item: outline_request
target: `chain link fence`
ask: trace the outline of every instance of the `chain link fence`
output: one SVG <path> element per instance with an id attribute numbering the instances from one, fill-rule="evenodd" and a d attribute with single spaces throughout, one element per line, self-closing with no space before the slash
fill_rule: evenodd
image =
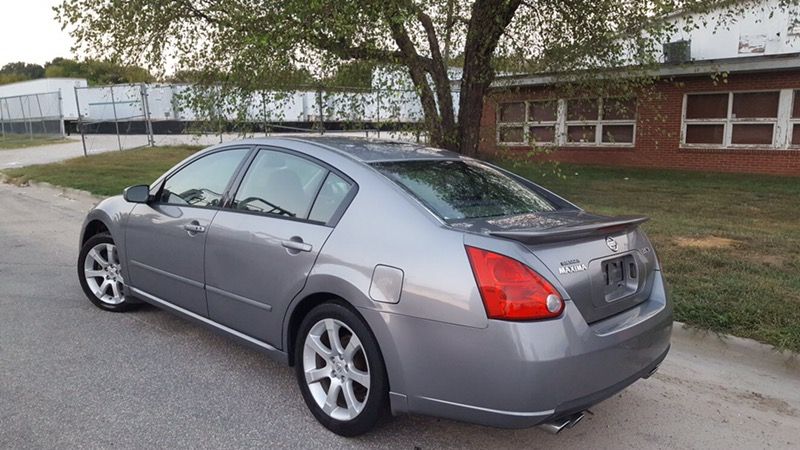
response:
<path id="1" fill-rule="evenodd" d="M 79 117 L 76 126 L 82 138 L 85 152 L 92 152 L 96 146 L 108 145 L 111 135 L 120 149 L 174 142 L 167 136 L 184 135 L 202 136 L 205 143 L 212 136 L 217 136 L 220 143 L 224 136 L 270 135 L 277 133 L 314 133 L 345 132 L 371 136 L 402 137 L 406 139 L 424 140 L 421 124 L 423 116 L 417 94 L 414 90 L 341 88 L 327 89 L 304 86 L 278 91 L 266 91 L 237 95 L 224 94 L 217 88 L 201 88 L 185 84 L 133 84 L 74 88 Z"/>
<path id="2" fill-rule="evenodd" d="M 18 138 L 59 137 L 64 136 L 64 124 L 60 92 L 49 92 L 0 98 L 0 136 L 4 139 Z"/>
<path id="3" fill-rule="evenodd" d="M 107 139 L 102 139 L 102 144 L 91 137 L 112 135 L 116 137 L 116 147 L 120 150 L 154 144 L 148 110 L 146 86 L 142 84 L 129 84 L 123 85 L 92 87 L 74 87 L 78 116 L 77 127 L 82 139 L 85 154 L 93 151 L 96 145 L 105 145 Z"/>

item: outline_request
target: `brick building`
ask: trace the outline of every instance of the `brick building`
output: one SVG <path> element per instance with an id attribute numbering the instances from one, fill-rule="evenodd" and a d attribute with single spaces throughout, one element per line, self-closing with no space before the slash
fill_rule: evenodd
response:
<path id="1" fill-rule="evenodd" d="M 529 151 L 531 142 L 555 150 L 546 157 L 563 162 L 638 167 L 652 167 L 725 172 L 758 173 L 800 176 L 800 38 L 794 38 L 793 16 L 789 15 L 781 26 L 756 21 L 756 31 L 771 26 L 784 31 L 779 46 L 766 38 L 761 42 L 740 29 L 738 39 L 710 34 L 680 41 L 687 53 L 682 60 L 665 62 L 658 70 L 658 81 L 646 90 L 617 98 L 601 98 L 595 95 L 565 96 L 553 77 L 542 75 L 507 77 L 497 82 L 485 102 L 481 131 L 481 151 L 489 153 L 504 149 L 512 153 Z M 699 39 L 720 40 L 719 46 L 694 44 Z M 718 58 L 731 53 L 736 56 Z"/>

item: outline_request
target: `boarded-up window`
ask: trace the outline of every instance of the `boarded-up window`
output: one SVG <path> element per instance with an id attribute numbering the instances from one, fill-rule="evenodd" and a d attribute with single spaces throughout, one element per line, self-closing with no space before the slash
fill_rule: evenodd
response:
<path id="1" fill-rule="evenodd" d="M 710 125 L 702 124 L 690 124 L 686 126 L 685 141 L 688 144 L 723 144 L 724 136 L 724 125 L 720 124 L 714 124 Z"/>
<path id="2" fill-rule="evenodd" d="M 774 128 L 772 124 L 734 124 L 732 129 L 731 142 L 733 144 L 738 144 L 742 145 L 747 144 L 772 144 L 773 140 L 773 130 Z"/>
<path id="3" fill-rule="evenodd" d="M 502 143 L 520 143 L 524 142 L 524 131 L 523 127 L 501 127 L 499 130 L 499 141 Z"/>
<path id="4" fill-rule="evenodd" d="M 555 122 L 557 119 L 557 113 L 558 105 L 556 101 L 535 101 L 529 103 L 529 121 L 534 122 Z"/>
<path id="5" fill-rule="evenodd" d="M 555 126 L 530 126 L 529 129 L 529 134 L 530 138 L 533 142 L 542 143 L 551 143 L 555 142 Z"/>
<path id="6" fill-rule="evenodd" d="M 686 119 L 711 119 L 716 118 L 725 119 L 728 115 L 728 105 L 729 93 L 722 94 L 692 94 L 687 96 L 686 115 Z"/>
<path id="7" fill-rule="evenodd" d="M 520 123 L 525 121 L 525 102 L 519 102 L 517 103 L 508 103 L 500 105 L 499 122 L 504 123 Z"/>
<path id="8" fill-rule="evenodd" d="M 595 142 L 595 131 L 596 127 L 592 125 L 588 126 L 577 126 L 567 126 L 567 142 L 573 143 L 588 142 Z"/>
<path id="9" fill-rule="evenodd" d="M 777 91 L 773 92 L 733 93 L 732 118 L 740 119 L 753 118 L 776 118 L 778 113 L 778 108 L 780 92 Z"/>
<path id="10" fill-rule="evenodd" d="M 602 138 L 602 142 L 607 143 L 632 143 L 634 135 L 634 125 L 603 125 L 602 130 L 603 135 Z"/>
<path id="11" fill-rule="evenodd" d="M 791 124 L 791 136 L 790 145 L 796 146 L 800 146 L 800 90 L 796 90 L 792 92 L 793 96 L 793 102 L 792 115 L 790 120 Z"/>
<path id="12" fill-rule="evenodd" d="M 590 121 L 598 119 L 598 99 L 572 99 L 567 101 L 567 121 Z"/>
<path id="13" fill-rule="evenodd" d="M 793 106 L 792 118 L 799 118 L 800 120 L 800 91 L 794 91 Z"/>
<path id="14" fill-rule="evenodd" d="M 636 107 L 636 99 L 628 99 L 610 98 L 608 99 L 604 99 L 603 104 L 603 120 L 631 120 L 635 119 Z"/>

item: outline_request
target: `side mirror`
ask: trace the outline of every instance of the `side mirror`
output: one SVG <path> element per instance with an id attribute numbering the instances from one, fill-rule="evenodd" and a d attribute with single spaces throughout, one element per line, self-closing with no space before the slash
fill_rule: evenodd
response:
<path id="1" fill-rule="evenodd" d="M 150 193 L 149 195 L 150 187 L 147 185 L 135 185 L 126 188 L 123 192 L 123 197 L 127 202 L 136 203 L 147 203 L 150 199 Z"/>

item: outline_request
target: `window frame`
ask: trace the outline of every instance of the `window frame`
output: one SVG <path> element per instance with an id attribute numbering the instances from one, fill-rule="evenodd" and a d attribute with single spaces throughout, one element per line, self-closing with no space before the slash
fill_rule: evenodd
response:
<path id="1" fill-rule="evenodd" d="M 772 150 L 781 148 L 779 132 L 779 126 L 782 122 L 781 115 L 781 108 L 784 96 L 783 89 L 759 89 L 753 90 L 709 91 L 689 92 L 683 93 L 682 110 L 681 115 L 680 148 L 691 149 L 761 149 Z M 733 118 L 733 100 L 735 94 L 765 93 L 768 92 L 778 92 L 777 112 L 775 118 Z M 705 95 L 715 95 L 728 94 L 727 113 L 727 118 L 691 119 L 687 119 L 688 96 Z M 732 143 L 732 138 L 734 125 L 764 125 L 771 124 L 773 128 L 772 142 L 768 144 L 738 144 Z M 694 143 L 686 143 L 686 133 L 688 125 L 723 125 L 723 142 L 718 144 Z M 790 133 L 788 142 L 792 139 Z"/>
<path id="2" fill-rule="evenodd" d="M 598 112 L 597 119 L 587 120 L 567 120 L 567 101 L 572 100 L 591 100 L 584 97 L 564 98 L 547 98 L 498 102 L 496 110 L 496 132 L 495 141 L 498 146 L 508 147 L 512 146 L 535 145 L 545 147 L 633 148 L 636 144 L 636 138 L 638 126 L 638 97 L 631 97 L 635 106 L 633 119 L 603 120 L 603 104 L 608 99 L 622 99 L 626 97 L 596 97 Z M 632 142 L 603 142 L 603 128 L 607 125 L 633 126 Z M 531 121 L 530 112 L 532 103 L 549 103 L 556 102 L 556 117 L 554 121 Z M 502 105 L 524 102 L 525 108 L 524 122 L 501 122 L 500 117 Z M 594 140 L 589 142 L 568 142 L 568 126 L 594 126 Z M 530 142 L 530 127 L 546 127 L 552 126 L 554 130 L 554 140 L 550 142 Z M 502 128 L 523 127 L 523 142 L 504 142 L 500 140 Z"/>
<path id="3" fill-rule="evenodd" d="M 511 101 L 498 103 L 498 107 L 496 109 L 496 141 L 499 145 L 508 146 L 512 146 L 527 145 L 527 138 L 528 134 L 527 130 L 528 114 L 528 101 L 523 100 L 521 101 Z M 501 122 L 502 106 L 506 104 L 523 103 L 524 113 L 523 122 Z M 522 127 L 523 139 L 521 142 L 501 142 L 500 137 L 502 128 L 517 128 Z"/>
<path id="4" fill-rule="evenodd" d="M 800 116 L 796 117 L 793 117 L 794 103 L 796 101 L 800 98 L 800 89 L 791 89 L 791 100 L 789 104 L 790 105 L 788 115 L 789 125 L 787 128 L 788 133 L 786 141 L 787 148 L 792 149 L 800 149 L 800 142 L 793 144 L 792 139 L 795 127 L 800 127 Z"/>
<path id="5" fill-rule="evenodd" d="M 553 127 L 554 130 L 553 141 L 533 141 L 532 143 L 541 146 L 558 146 L 560 138 L 559 123 L 560 113 L 562 108 L 559 99 L 537 99 L 525 101 L 525 118 L 524 135 L 526 143 L 531 143 L 530 139 L 530 130 L 531 126 L 536 127 Z M 555 103 L 556 109 L 555 120 L 551 121 L 532 121 L 530 116 L 531 104 L 534 103 Z"/>
<path id="6" fill-rule="evenodd" d="M 230 212 L 242 214 L 255 215 L 268 218 L 286 220 L 334 228 L 346 211 L 358 192 L 359 186 L 352 178 L 329 164 L 310 155 L 297 151 L 279 147 L 261 145 L 254 147 L 253 151 L 248 156 L 244 165 L 237 174 L 226 199 L 221 209 Z M 235 208 L 231 205 L 245 177 L 260 151 L 270 151 L 287 154 L 300 158 L 317 165 L 327 171 L 317 189 L 305 218 L 294 217 L 265 212 L 244 210 Z M 335 212 L 327 222 L 312 220 L 307 218 L 311 213 L 326 179 L 330 173 L 334 173 L 345 181 L 350 184 L 350 189 Z"/>
<path id="7" fill-rule="evenodd" d="M 632 97 L 635 107 L 634 114 L 632 119 L 625 119 L 607 120 L 603 118 L 603 109 L 605 101 L 609 99 L 616 99 L 625 97 L 595 97 L 597 104 L 597 119 L 587 120 L 567 120 L 568 109 L 567 101 L 572 100 L 587 100 L 583 97 L 574 97 L 572 98 L 564 99 L 563 116 L 564 121 L 563 136 L 563 146 L 572 147 L 610 147 L 614 148 L 625 147 L 635 147 L 636 141 L 638 114 L 638 98 Z M 632 137 L 631 142 L 603 142 L 603 129 L 605 125 L 616 125 L 633 126 Z M 593 142 L 568 142 L 568 126 L 595 126 L 595 134 Z"/>
<path id="8" fill-rule="evenodd" d="M 217 210 L 223 209 L 228 202 L 232 187 L 236 182 L 244 166 L 247 164 L 254 152 L 254 147 L 251 145 L 233 145 L 218 148 L 197 154 L 191 156 L 171 169 L 154 182 L 150 189 L 151 198 L 153 198 L 152 205 L 157 205 L 183 207 L 202 209 Z M 220 153 L 235 150 L 245 150 L 247 151 L 229 179 L 222 193 L 218 206 L 203 206 L 184 204 L 167 203 L 160 201 L 164 189 L 167 182 L 174 176 L 190 165 L 206 157 Z"/>

